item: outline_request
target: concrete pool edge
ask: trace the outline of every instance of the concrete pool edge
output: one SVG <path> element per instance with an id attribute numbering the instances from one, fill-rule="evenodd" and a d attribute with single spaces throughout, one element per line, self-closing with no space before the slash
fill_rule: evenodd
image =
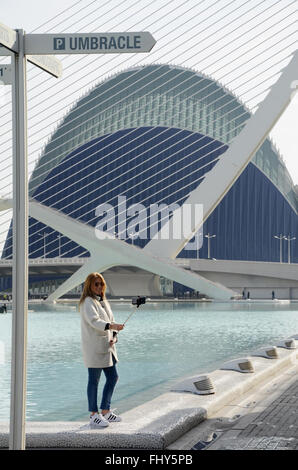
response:
<path id="1" fill-rule="evenodd" d="M 164 449 L 181 436 L 222 408 L 233 400 L 240 399 L 248 390 L 252 390 L 296 363 L 298 351 L 278 347 L 279 359 L 268 359 L 261 357 L 250 357 L 255 369 L 255 373 L 243 373 L 218 369 L 207 374 L 214 384 L 216 391 L 215 395 L 198 395 L 187 392 L 167 392 L 158 397 L 122 414 L 123 422 L 111 424 L 108 428 L 99 430 L 89 430 L 87 422 L 26 422 L 26 448 L 87 448 L 110 449 Z M 0 423 L 0 448 L 8 448 L 9 430 L 8 423 Z"/>

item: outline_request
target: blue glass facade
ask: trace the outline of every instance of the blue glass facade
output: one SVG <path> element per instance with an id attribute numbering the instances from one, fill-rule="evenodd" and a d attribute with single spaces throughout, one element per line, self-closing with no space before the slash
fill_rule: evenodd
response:
<path id="1" fill-rule="evenodd" d="M 267 261 L 278 262 L 280 258 L 280 250 L 279 240 L 275 239 L 273 235 L 285 234 L 296 235 L 298 231 L 298 217 L 295 211 L 273 183 L 251 162 L 221 202 L 208 219 L 204 225 L 204 233 L 216 234 L 216 238 L 211 240 L 212 248 L 211 256 L 219 259 Z M 291 261 L 298 263 L 298 245 L 295 241 L 291 246 Z M 282 247 L 283 262 L 288 260 L 287 242 L 283 240 Z M 200 257 L 207 258 L 207 240 L 205 240 L 204 245 L 200 252 Z"/>

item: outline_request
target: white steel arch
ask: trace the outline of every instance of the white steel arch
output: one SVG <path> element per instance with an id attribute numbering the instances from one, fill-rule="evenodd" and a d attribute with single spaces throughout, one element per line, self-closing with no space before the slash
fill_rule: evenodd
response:
<path id="1" fill-rule="evenodd" d="M 296 51 L 292 59 L 257 111 L 247 122 L 245 126 L 232 143 L 228 150 L 222 155 L 218 162 L 209 173 L 206 174 L 204 179 L 201 183 L 189 196 L 184 203 L 192 205 L 198 204 L 202 204 L 203 208 L 203 216 L 200 224 L 192 227 L 192 231 L 182 239 L 159 240 L 153 239 L 143 248 L 146 252 L 174 259 L 203 224 L 211 214 L 247 166 L 289 104 L 294 94 L 294 84 L 297 89 L 297 81 L 296 81 L 298 66 L 298 51 Z M 167 230 L 169 234 L 173 233 L 173 218 L 165 225 L 164 230 Z M 184 210 L 182 205 L 180 210 Z"/>
<path id="2" fill-rule="evenodd" d="M 210 281 L 195 273 L 177 266 L 169 259 L 154 256 L 135 246 L 132 246 L 121 240 L 114 238 L 106 232 L 101 232 L 93 227 L 84 224 L 64 214 L 59 211 L 48 207 L 31 199 L 29 202 L 29 212 L 30 216 L 36 219 L 58 231 L 74 241 L 81 246 L 87 249 L 90 253 L 90 259 L 68 279 L 52 294 L 48 297 L 47 301 L 52 302 L 73 288 L 82 283 L 90 272 L 94 271 L 98 271 L 102 272 L 111 267 L 122 265 L 131 265 L 165 277 L 186 285 L 196 290 L 203 292 L 212 298 L 228 300 L 237 294 L 233 291 L 217 283 Z M 12 203 L 11 200 L 2 200 L 0 203 L 0 210 L 7 210 Z M 100 240 L 95 234 L 102 235 Z"/>

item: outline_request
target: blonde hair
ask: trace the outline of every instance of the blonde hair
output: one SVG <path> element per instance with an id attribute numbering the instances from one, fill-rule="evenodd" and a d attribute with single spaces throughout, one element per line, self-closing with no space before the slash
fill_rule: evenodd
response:
<path id="1" fill-rule="evenodd" d="M 100 279 L 103 285 L 102 286 L 102 297 L 105 298 L 106 284 L 105 280 L 101 274 L 97 272 L 93 272 L 88 275 L 84 283 L 84 286 L 82 294 L 79 302 L 79 306 L 80 306 L 82 302 L 87 298 L 85 297 L 90 297 L 95 298 L 95 294 L 92 291 L 91 286 L 92 282 L 96 279 Z"/>

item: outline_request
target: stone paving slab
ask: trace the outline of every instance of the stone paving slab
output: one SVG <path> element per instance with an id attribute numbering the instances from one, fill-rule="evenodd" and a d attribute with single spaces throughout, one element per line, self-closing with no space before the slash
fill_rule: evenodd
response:
<path id="1" fill-rule="evenodd" d="M 228 433 L 212 445 L 210 445 L 209 450 L 298 450 L 298 377 L 294 382 L 276 398 L 260 413 L 253 413 L 253 417 L 252 421 L 239 431 L 233 430 L 234 435 Z"/>
<path id="2" fill-rule="evenodd" d="M 298 450 L 298 377 L 294 382 L 262 412 L 259 414 L 255 414 L 255 419 L 250 423 L 235 436 L 225 436 L 214 445 L 210 445 L 210 449 L 244 449 L 271 449 L 282 450 L 280 449 L 294 450 Z"/>
<path id="3" fill-rule="evenodd" d="M 193 429 L 168 447 L 169 450 L 179 449 L 220 450 L 298 450 L 298 365 L 296 364 L 272 379 L 256 391 L 236 400 L 208 418 L 205 422 Z"/>
<path id="4" fill-rule="evenodd" d="M 229 432 L 226 437 L 221 440 L 220 445 L 212 447 L 212 446 L 206 448 L 206 450 L 293 450 L 297 449 L 297 443 L 295 443 L 295 439 L 288 439 L 280 437 L 258 437 L 242 438 L 238 436 L 236 432 Z"/>

